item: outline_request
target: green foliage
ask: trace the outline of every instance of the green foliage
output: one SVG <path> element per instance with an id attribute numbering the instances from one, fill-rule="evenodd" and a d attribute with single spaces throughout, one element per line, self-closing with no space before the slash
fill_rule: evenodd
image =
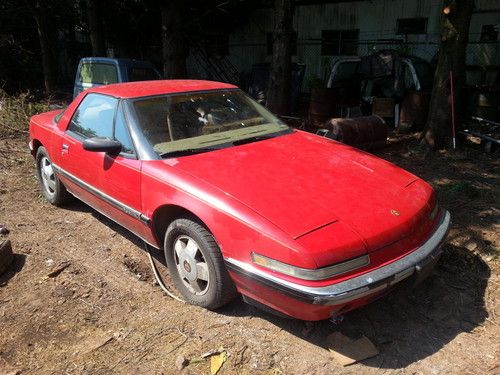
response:
<path id="1" fill-rule="evenodd" d="M 0 90 L 0 137 L 16 135 L 27 133 L 30 117 L 38 113 L 44 112 L 49 110 L 49 101 L 35 101 L 30 92 L 22 93 L 16 96 L 9 96 Z"/>
<path id="2" fill-rule="evenodd" d="M 443 192 L 449 200 L 469 199 L 473 199 L 478 198 L 481 194 L 479 189 L 478 189 L 469 182 L 465 181 L 460 181 L 447 186 L 443 188 Z"/>

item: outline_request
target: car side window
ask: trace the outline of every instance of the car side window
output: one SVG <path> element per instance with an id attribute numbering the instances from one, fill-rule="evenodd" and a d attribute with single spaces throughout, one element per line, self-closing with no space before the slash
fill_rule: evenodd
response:
<path id="1" fill-rule="evenodd" d="M 105 137 L 113 137 L 113 123 L 116 111 L 118 100 L 109 96 L 97 94 L 88 94 L 83 100 L 75 112 L 68 127 L 68 131 L 74 134 L 78 138 Z"/>
<path id="2" fill-rule="evenodd" d="M 132 157 L 135 153 L 132 141 L 130 135 L 126 126 L 125 118 L 122 106 L 119 107 L 115 120 L 114 138 L 119 141 L 122 145 L 122 153 Z"/>

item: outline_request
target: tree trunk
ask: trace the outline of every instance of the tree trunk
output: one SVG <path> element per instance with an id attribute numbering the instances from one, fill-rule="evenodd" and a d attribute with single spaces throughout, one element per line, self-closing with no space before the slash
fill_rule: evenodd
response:
<path id="1" fill-rule="evenodd" d="M 87 9 L 88 23 L 93 56 L 106 56 L 106 51 L 104 35 L 102 20 L 99 7 L 98 6 L 99 2 L 95 0 L 86 0 Z"/>
<path id="2" fill-rule="evenodd" d="M 45 2 L 41 1 L 36 1 L 34 9 L 34 17 L 36 22 L 40 45 L 45 89 L 46 93 L 50 93 L 55 89 L 56 81 L 56 65 L 54 61 L 52 53 L 53 49 L 51 45 L 50 31 L 49 31 L 47 19 L 47 11 Z"/>
<path id="3" fill-rule="evenodd" d="M 470 22 L 474 5 L 474 0 L 446 0 L 445 3 L 442 35 L 434 81 L 426 129 L 424 133 L 424 140 L 431 148 L 435 149 L 443 147 L 449 139 L 452 131 L 451 116 L 450 72 L 452 72 L 454 84 L 456 120 L 459 124 L 465 105 L 465 62 Z"/>
<path id="4" fill-rule="evenodd" d="M 161 28 L 162 46 L 163 64 L 164 74 L 166 79 L 183 78 L 187 76 L 186 60 L 188 48 L 187 47 L 187 42 L 184 37 L 183 30 L 184 24 L 183 20 L 184 10 L 183 0 L 165 0 L 161 6 L 161 15 L 162 23 Z"/>
<path id="5" fill-rule="evenodd" d="M 291 58 L 292 46 L 291 46 L 293 30 L 293 17 L 294 9 L 292 0 L 275 0 L 274 10 L 275 12 L 275 23 L 273 35 L 273 49 L 270 78 L 267 97 L 267 107 L 274 113 L 280 115 L 285 115 L 290 113 L 291 86 Z"/>

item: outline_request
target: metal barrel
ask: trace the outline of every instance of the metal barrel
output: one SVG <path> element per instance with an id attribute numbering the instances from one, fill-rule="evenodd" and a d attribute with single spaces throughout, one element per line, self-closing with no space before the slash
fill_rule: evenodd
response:
<path id="1" fill-rule="evenodd" d="M 332 118 L 328 123 L 324 123 L 322 127 L 329 129 L 332 134 L 332 138 L 346 144 L 360 148 L 367 149 L 379 148 L 385 146 L 386 144 L 388 132 L 388 128 L 384 120 L 378 116 L 364 116 L 366 117 L 346 118 Z"/>

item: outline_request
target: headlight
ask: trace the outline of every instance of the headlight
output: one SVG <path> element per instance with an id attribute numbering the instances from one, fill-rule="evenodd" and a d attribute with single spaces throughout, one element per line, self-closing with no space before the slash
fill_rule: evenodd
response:
<path id="1" fill-rule="evenodd" d="M 252 253 L 252 259 L 254 263 L 261 266 L 280 273 L 298 278 L 300 279 L 313 281 L 327 279 L 365 266 L 370 263 L 370 259 L 368 255 L 366 255 L 327 267 L 315 269 L 307 269 L 293 266 L 267 257 L 256 253 Z"/>

